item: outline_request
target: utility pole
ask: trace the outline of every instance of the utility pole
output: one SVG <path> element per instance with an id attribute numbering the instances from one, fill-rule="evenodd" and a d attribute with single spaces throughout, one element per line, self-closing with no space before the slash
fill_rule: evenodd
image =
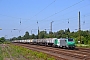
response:
<path id="1" fill-rule="evenodd" d="M 3 29 L 1 28 L 0 28 L 1 31 Z"/>
<path id="2" fill-rule="evenodd" d="M 31 36 L 32 34 L 32 29 L 31 31 Z"/>
<path id="3" fill-rule="evenodd" d="M 38 40 L 39 38 L 39 25 L 38 27 Z M 38 25 L 38 20 L 37 23 Z"/>
<path id="4" fill-rule="evenodd" d="M 69 18 L 68 20 L 68 39 L 69 37 Z"/>
<path id="5" fill-rule="evenodd" d="M 21 24 L 21 17 L 20 19 L 20 26 Z"/>
<path id="6" fill-rule="evenodd" d="M 52 23 L 55 21 L 52 21 L 51 24 L 51 39 L 52 37 Z"/>
<path id="7" fill-rule="evenodd" d="M 80 18 L 80 10 L 79 13 L 79 38 L 81 44 L 81 29 Z"/>
<path id="8" fill-rule="evenodd" d="M 39 26 L 38 28 L 38 40 L 39 38 Z"/>

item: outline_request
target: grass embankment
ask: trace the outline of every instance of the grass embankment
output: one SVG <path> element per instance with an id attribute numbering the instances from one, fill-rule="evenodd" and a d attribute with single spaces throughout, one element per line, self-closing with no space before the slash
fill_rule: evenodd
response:
<path id="1" fill-rule="evenodd" d="M 3 60 L 2 52 L 2 48 L 0 46 L 0 60 Z"/>
<path id="2" fill-rule="evenodd" d="M 5 44 L 6 45 L 1 47 L 0 45 L 0 60 L 5 60 L 5 58 L 7 58 L 15 60 L 56 60 L 54 58 L 46 54 L 39 52 L 33 51 L 23 47 L 19 46 L 17 46 L 10 44 L 7 45 Z"/>
<path id="3" fill-rule="evenodd" d="M 76 44 L 76 47 L 88 48 L 90 48 L 90 44 Z"/>

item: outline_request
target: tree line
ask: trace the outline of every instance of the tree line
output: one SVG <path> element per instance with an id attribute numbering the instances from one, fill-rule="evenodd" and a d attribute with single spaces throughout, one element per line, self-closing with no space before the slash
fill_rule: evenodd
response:
<path id="1" fill-rule="evenodd" d="M 39 31 L 39 32 L 36 36 L 35 34 L 29 35 L 29 33 L 30 32 L 26 31 L 24 36 L 20 37 L 22 36 L 14 37 L 10 40 L 17 40 L 30 39 L 37 39 L 50 38 L 71 38 L 75 39 L 75 42 L 78 43 L 79 39 L 79 34 L 80 32 L 81 39 L 81 43 L 86 44 L 90 44 L 90 31 L 89 30 L 83 31 L 82 29 L 79 33 L 79 31 L 73 32 L 75 31 L 71 32 L 70 33 L 69 27 L 68 29 L 62 30 L 60 30 L 56 32 L 51 32 L 47 33 L 47 31 Z"/>

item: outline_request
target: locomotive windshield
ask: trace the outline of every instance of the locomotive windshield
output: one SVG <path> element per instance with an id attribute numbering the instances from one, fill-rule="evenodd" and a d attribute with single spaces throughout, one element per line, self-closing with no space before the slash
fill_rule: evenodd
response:
<path id="1" fill-rule="evenodd" d="M 68 39 L 68 41 L 73 41 L 73 39 Z"/>

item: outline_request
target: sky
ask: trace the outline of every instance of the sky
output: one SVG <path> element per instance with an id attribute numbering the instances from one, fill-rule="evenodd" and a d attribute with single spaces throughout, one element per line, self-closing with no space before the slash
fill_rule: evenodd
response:
<path id="1" fill-rule="evenodd" d="M 0 30 L 0 37 L 10 38 L 14 37 L 23 36 L 27 30 L 31 36 L 31 30 L 33 34 L 37 34 L 38 32 L 37 30 L 39 26 L 39 30 L 42 31 L 46 29 L 47 32 L 51 31 L 50 30 L 51 23 L 53 20 L 52 27 L 52 31 L 55 32 L 59 31 L 60 30 L 64 30 L 69 28 L 71 32 L 72 31 L 77 31 L 79 27 L 77 26 L 79 26 L 78 22 L 79 20 L 78 15 L 79 17 L 79 10 L 80 12 L 80 16 L 81 30 L 90 30 L 90 0 L 0 0 L 0 28 L 3 30 Z"/>

